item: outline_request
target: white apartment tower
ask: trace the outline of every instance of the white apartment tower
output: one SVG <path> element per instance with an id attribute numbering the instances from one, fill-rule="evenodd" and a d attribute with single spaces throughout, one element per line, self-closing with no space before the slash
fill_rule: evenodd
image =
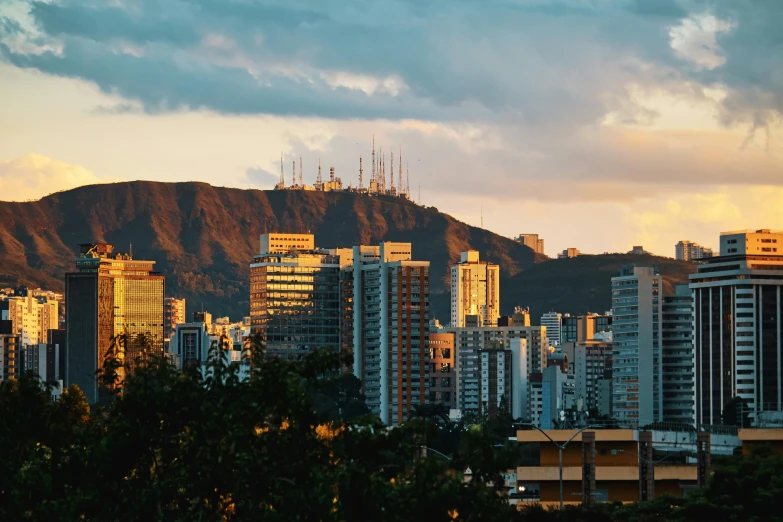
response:
<path id="1" fill-rule="evenodd" d="M 646 424 L 662 420 L 663 412 L 662 400 L 661 311 L 660 295 L 661 281 L 657 268 L 649 266 L 625 266 L 619 277 L 612 277 L 613 351 L 613 394 L 612 407 L 613 415 L 619 422 Z"/>
<path id="2" fill-rule="evenodd" d="M 713 256 L 713 252 L 711 248 L 702 246 L 697 243 L 687 240 L 680 240 L 675 246 L 675 258 L 678 260 L 690 261 L 699 260 L 712 257 Z"/>
<path id="3" fill-rule="evenodd" d="M 546 328 L 547 337 L 549 342 L 552 346 L 558 346 L 561 342 L 561 328 L 562 314 L 550 311 L 542 315 L 540 323 Z"/>
<path id="4" fill-rule="evenodd" d="M 451 266 L 451 327 L 466 327 L 465 316 L 470 315 L 477 316 L 479 321 L 478 326 L 496 326 L 499 316 L 500 300 L 499 265 L 479 260 L 479 252 L 475 251 L 461 252 L 460 262 Z"/>
<path id="5" fill-rule="evenodd" d="M 693 317 L 695 381 L 695 417 L 698 424 L 721 424 L 724 407 L 734 396 L 746 400 L 752 422 L 763 424 L 768 416 L 778 415 L 783 409 L 783 377 L 781 368 L 783 357 L 783 231 L 755 230 L 722 233 L 720 239 L 720 256 L 709 259 L 690 276 L 690 289 L 692 293 L 694 312 Z"/>
<path id="6" fill-rule="evenodd" d="M 362 380 L 367 406 L 387 425 L 398 425 L 405 421 L 409 412 L 414 406 L 425 404 L 428 392 L 429 366 L 428 340 L 429 336 L 429 262 L 412 260 L 410 243 L 386 242 L 377 247 L 354 246 L 353 261 L 353 336 L 354 374 Z"/>
<path id="7" fill-rule="evenodd" d="M 21 336 L 21 342 L 23 346 L 42 344 L 47 343 L 48 331 L 58 328 L 58 302 L 47 298 L 40 300 L 34 296 L 29 290 L 26 297 L 12 297 L 0 301 L 0 320 L 11 320 L 12 333 Z"/>

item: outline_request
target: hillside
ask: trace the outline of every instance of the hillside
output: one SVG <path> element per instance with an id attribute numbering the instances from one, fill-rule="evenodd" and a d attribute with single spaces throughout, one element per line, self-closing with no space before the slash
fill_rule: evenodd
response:
<path id="1" fill-rule="evenodd" d="M 134 258 L 155 260 L 157 269 L 166 275 L 167 294 L 187 298 L 189 312 L 203 308 L 214 313 L 238 318 L 248 313 L 248 265 L 258 248 L 258 236 L 266 231 L 313 232 L 319 247 L 345 247 L 361 244 L 375 244 L 384 240 L 412 242 L 415 259 L 430 260 L 433 272 L 432 295 L 434 315 L 446 321 L 448 314 L 448 266 L 466 249 L 480 250 L 482 258 L 500 264 L 504 277 L 511 277 L 545 259 L 517 242 L 465 224 L 445 214 L 397 198 L 373 197 L 345 192 L 262 191 L 221 188 L 202 183 L 131 182 L 83 187 L 51 195 L 35 202 L 0 202 L 0 280 L 12 284 L 25 284 L 63 291 L 64 272 L 72 270 L 78 243 L 101 241 L 114 243 L 119 251 L 127 251 L 132 242 Z"/>
<path id="2" fill-rule="evenodd" d="M 534 321 L 543 313 L 551 310 L 564 313 L 605 312 L 611 308 L 611 277 L 619 275 L 623 265 L 653 265 L 658 267 L 662 276 L 664 296 L 673 293 L 675 283 L 688 283 L 688 275 L 695 272 L 696 264 L 663 257 L 622 254 L 609 254 L 607 255 L 584 255 L 574 258 L 558 260 L 549 260 L 535 265 L 526 271 L 501 279 L 501 307 L 504 312 L 512 310 L 515 305 L 530 306 Z"/>

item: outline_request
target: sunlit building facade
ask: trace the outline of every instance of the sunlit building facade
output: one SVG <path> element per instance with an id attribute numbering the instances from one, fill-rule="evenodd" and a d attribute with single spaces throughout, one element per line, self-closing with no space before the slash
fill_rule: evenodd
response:
<path id="1" fill-rule="evenodd" d="M 77 272 L 66 274 L 66 342 L 67 352 L 66 385 L 77 384 L 86 395 L 89 402 L 96 402 L 108 390 L 99 385 L 96 372 L 102 369 L 110 353 L 132 371 L 137 358 L 151 355 L 162 356 L 164 349 L 164 276 L 153 271 L 155 261 L 135 260 L 129 255 L 113 253 L 113 245 L 103 244 L 80 244 L 81 254 L 76 260 Z M 119 369 L 120 384 L 124 374 L 124 369 Z"/>
<path id="2" fill-rule="evenodd" d="M 478 318 L 478 326 L 496 326 L 498 321 L 500 308 L 500 276 L 499 265 L 479 260 L 479 251 L 467 251 L 461 253 L 460 262 L 451 266 L 451 327 L 466 327 L 466 316 L 472 315 Z"/>
<path id="3" fill-rule="evenodd" d="M 260 335 L 268 354 L 296 360 L 320 347 L 339 352 L 341 345 L 341 331 L 342 299 L 340 277 L 340 255 L 327 250 L 310 248 L 313 244 L 313 236 L 309 234 L 266 234 L 261 236 L 261 247 L 269 245 L 268 251 L 262 250 L 254 259 L 250 266 L 250 317 L 252 333 Z M 275 236 L 287 238 L 284 242 Z M 301 249 L 296 248 L 296 244 L 303 245 Z"/>

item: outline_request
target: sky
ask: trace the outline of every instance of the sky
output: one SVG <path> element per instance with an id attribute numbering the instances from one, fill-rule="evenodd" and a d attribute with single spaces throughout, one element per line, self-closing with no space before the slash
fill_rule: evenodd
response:
<path id="1" fill-rule="evenodd" d="M 366 180 L 374 136 L 377 149 L 401 155 L 409 167 L 413 199 L 508 237 L 535 232 L 544 238 L 548 256 L 572 246 L 586 253 L 625 252 L 635 245 L 672 258 L 675 243 L 684 238 L 717 248 L 720 231 L 783 227 L 783 0 L 763 0 L 71 0 L 36 2 L 0 0 L 0 200 L 24 201 L 85 184 L 133 180 L 202 181 L 225 187 L 271 189 L 279 178 L 281 153 L 289 181 L 292 161 L 302 156 L 305 183 L 314 184 L 319 160 L 347 183 L 357 184 L 359 156 L 364 156 Z"/>

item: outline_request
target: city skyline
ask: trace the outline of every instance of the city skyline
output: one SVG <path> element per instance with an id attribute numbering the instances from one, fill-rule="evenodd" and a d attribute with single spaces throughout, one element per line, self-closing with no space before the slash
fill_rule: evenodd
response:
<path id="1" fill-rule="evenodd" d="M 143 2 L 134 8 L 80 2 L 4 4 L 0 44 L 0 97 L 0 130 L 0 199 L 24 200 L 88 183 L 122 180 L 202 181 L 234 187 L 268 189 L 277 183 L 281 151 L 290 175 L 291 161 L 303 157 L 305 184 L 314 182 L 319 157 L 347 182 L 357 184 L 359 155 L 368 167 L 373 136 L 384 151 L 401 150 L 410 166 L 414 200 L 421 184 L 422 203 L 508 237 L 533 231 L 545 238 L 549 257 L 571 246 L 587 253 L 623 252 L 636 243 L 657 254 L 670 256 L 675 243 L 686 238 L 709 247 L 717 231 L 770 226 L 783 220 L 780 78 L 775 77 L 774 53 L 765 53 L 783 14 L 772 5 L 725 2 L 620 0 L 590 3 L 573 1 L 461 4 L 445 12 L 434 3 L 377 2 L 373 6 L 288 2 L 281 6 L 205 2 L 202 10 L 181 2 L 156 11 Z M 594 234 L 589 240 L 570 222 L 588 220 L 596 229 L 611 228 L 614 234 Z M 137 79 L 160 74 L 156 87 Z"/>

